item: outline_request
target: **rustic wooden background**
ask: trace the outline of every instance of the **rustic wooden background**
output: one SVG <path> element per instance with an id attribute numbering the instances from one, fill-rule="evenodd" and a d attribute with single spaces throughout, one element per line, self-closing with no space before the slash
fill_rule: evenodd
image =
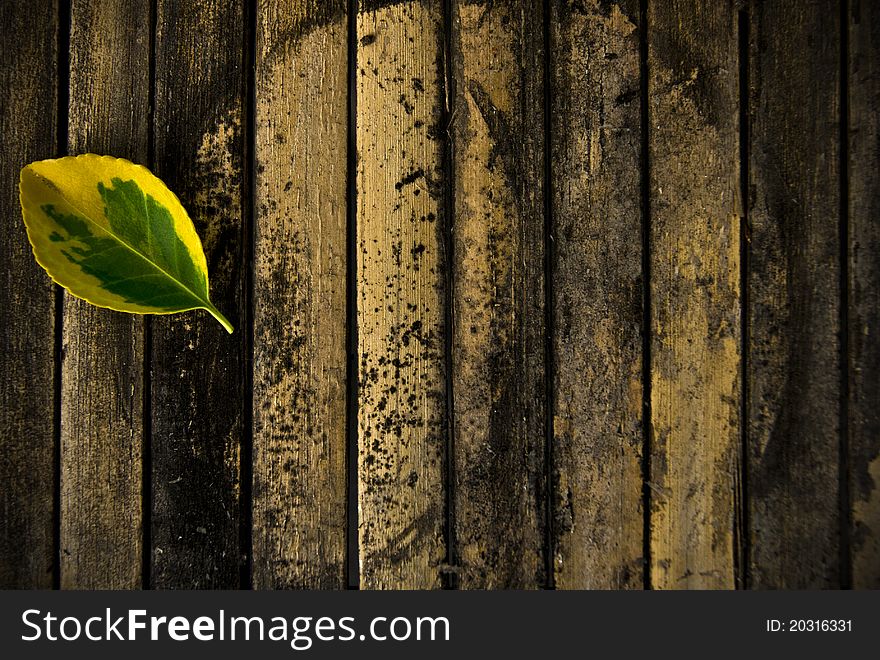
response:
<path id="1" fill-rule="evenodd" d="M 0 586 L 35 588 L 793 588 L 880 587 L 880 60 L 880 3 L 863 0 L 408 0 L 1 0 L 0 5 L 0 224 Z M 82 152 L 109 153 L 147 164 L 181 196 L 206 246 L 214 301 L 238 327 L 230 337 L 205 312 L 145 319 L 94 308 L 56 290 L 32 258 L 17 206 L 17 172 L 30 160 Z"/>

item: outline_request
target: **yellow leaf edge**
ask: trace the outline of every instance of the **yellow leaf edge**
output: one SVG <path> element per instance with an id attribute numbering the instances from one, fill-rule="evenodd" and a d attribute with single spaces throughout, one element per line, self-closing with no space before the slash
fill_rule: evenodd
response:
<path id="1" fill-rule="evenodd" d="M 195 306 L 190 308 L 165 312 L 140 312 L 123 309 L 110 305 L 98 303 L 74 292 L 65 284 L 57 280 L 45 263 L 41 260 L 31 234 L 31 228 L 24 216 L 23 183 L 23 174 L 26 169 L 37 162 L 56 162 L 72 158 L 90 157 L 109 160 L 122 161 L 137 170 L 142 170 L 148 175 L 155 178 L 165 185 L 161 180 L 146 167 L 126 159 L 105 155 L 87 153 L 74 156 L 67 156 L 51 159 L 44 159 L 27 164 L 21 170 L 19 176 L 19 202 L 23 222 L 28 240 L 35 260 L 54 283 L 60 286 L 74 297 L 83 300 L 96 307 L 139 316 L 162 316 L 197 310 L 205 310 L 215 318 L 229 334 L 233 334 L 235 328 L 231 323 L 210 301 L 205 305 Z M 169 194 L 184 208 L 176 194 L 169 188 L 165 186 Z M 209 274 L 206 269 L 206 283 L 209 283 Z"/>

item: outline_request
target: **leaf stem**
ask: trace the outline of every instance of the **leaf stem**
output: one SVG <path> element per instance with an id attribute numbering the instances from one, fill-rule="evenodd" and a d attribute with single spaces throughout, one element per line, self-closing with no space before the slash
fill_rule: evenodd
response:
<path id="1" fill-rule="evenodd" d="M 234 330 L 233 326 L 227 318 L 215 307 L 211 303 L 202 308 L 207 311 L 219 321 L 226 331 L 230 334 L 232 334 Z"/>

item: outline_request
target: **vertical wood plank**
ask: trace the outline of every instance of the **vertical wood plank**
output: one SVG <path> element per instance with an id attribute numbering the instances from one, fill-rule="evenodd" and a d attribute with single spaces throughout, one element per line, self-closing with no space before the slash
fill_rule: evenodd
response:
<path id="1" fill-rule="evenodd" d="M 157 588 L 236 588 L 240 582 L 240 444 L 249 432 L 246 405 L 250 393 L 245 393 L 246 275 L 249 267 L 244 213 L 245 85 L 246 22 L 241 3 L 230 0 L 157 0 L 155 146 L 157 174 L 176 192 L 189 212 L 205 248 L 209 270 L 211 298 L 237 328 L 231 336 L 208 314 L 199 312 L 153 319 L 152 353 L 152 585 Z"/>
<path id="2" fill-rule="evenodd" d="M 750 80 L 751 84 L 750 199 L 749 348 L 749 473 L 751 561 L 752 586 L 759 588 L 825 588 L 839 586 L 839 498 L 838 477 L 840 382 L 840 240 L 839 153 L 840 14 L 838 2 L 830 0 L 792 1 L 751 4 Z"/>
<path id="3" fill-rule="evenodd" d="M 365 588 L 430 588 L 440 586 L 442 565 L 446 552 L 444 533 L 445 507 L 444 481 L 446 457 L 444 331 L 445 289 L 443 144 L 442 105 L 443 100 L 442 15 L 440 0 L 412 0 L 395 4 L 361 0 L 357 20 L 357 253 L 357 305 L 359 369 L 359 522 L 361 586 Z"/>
<path id="4" fill-rule="evenodd" d="M 254 397 L 254 585 L 258 588 L 344 588 L 346 547 L 346 238 L 348 82 L 348 29 L 345 0 L 264 0 L 259 4 L 257 46 L 256 193 Z"/>
<path id="5" fill-rule="evenodd" d="M 53 511 L 55 487 L 54 329 L 55 325 L 54 284 L 35 261 L 24 228 L 18 198 L 19 170 L 31 161 L 55 156 L 56 140 L 58 67 L 57 48 L 58 13 L 55 1 L 40 0 L 30 3 L 0 3 L 0 35 L 4 44 L 0 67 L 0 130 L 5 138 L 0 141 L 0 221 L 5 239 L 0 246 L 0 371 L 0 499 L 0 588 L 51 588 L 55 556 Z"/>
<path id="6" fill-rule="evenodd" d="M 555 585 L 563 589 L 641 588 L 643 584 L 643 527 L 642 487 L 643 420 L 642 353 L 643 295 L 641 226 L 639 8 L 638 1 L 615 2 L 555 0 L 551 3 L 551 148 L 554 269 L 554 419 L 553 424 Z"/>
<path id="7" fill-rule="evenodd" d="M 541 0 L 500 3 L 454 1 L 452 7 L 452 73 L 456 84 L 452 109 L 454 194 L 452 383 L 454 395 L 455 535 L 460 588 L 536 588 L 545 584 L 544 539 L 544 396 L 544 191 L 543 25 Z"/>
<path id="8" fill-rule="evenodd" d="M 740 440 L 740 362 L 739 181 L 737 27 L 736 3 L 705 0 L 694 2 L 654 0 L 648 6 L 650 224 L 651 388 L 650 486 L 651 586 L 655 588 L 731 588 L 734 584 L 733 526 Z"/>
<path id="9" fill-rule="evenodd" d="M 849 88 L 849 270 L 850 279 L 849 338 L 850 362 L 849 375 L 850 413 L 849 426 L 850 470 L 852 506 L 851 558 L 853 588 L 880 589 L 880 376 L 880 250 L 880 175 L 880 115 L 880 3 L 851 1 L 849 5 L 849 45 L 848 66 Z"/>
<path id="10" fill-rule="evenodd" d="M 140 588 L 142 579 L 143 333 L 143 318 L 98 308 L 65 294 L 61 402 L 61 588 L 94 589 Z M 71 7 L 69 138 L 69 152 L 109 154 L 141 163 L 146 163 L 148 135 L 150 35 L 139 26 L 149 25 L 149 1 L 116 0 L 99 5 L 83 0 L 75 0 Z"/>

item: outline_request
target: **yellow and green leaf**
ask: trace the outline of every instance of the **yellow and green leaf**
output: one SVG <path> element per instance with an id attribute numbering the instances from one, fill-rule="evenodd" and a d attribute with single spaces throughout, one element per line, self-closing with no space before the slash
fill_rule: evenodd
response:
<path id="1" fill-rule="evenodd" d="M 187 213 L 176 196 L 146 168 L 123 159 L 88 154 L 32 163 L 21 170 L 20 197 L 25 225 L 37 261 L 55 281 L 76 296 L 98 306 L 120 311 L 143 314 L 167 314 L 196 309 L 208 310 L 231 334 L 233 327 L 209 300 L 207 264 L 200 240 Z"/>

